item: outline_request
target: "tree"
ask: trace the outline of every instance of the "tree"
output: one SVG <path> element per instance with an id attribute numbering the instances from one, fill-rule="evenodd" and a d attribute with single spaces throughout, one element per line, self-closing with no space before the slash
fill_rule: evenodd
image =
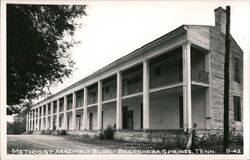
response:
<path id="1" fill-rule="evenodd" d="M 64 78 L 68 77 L 72 74 L 74 63 L 70 55 L 70 48 L 78 42 L 73 41 L 67 41 L 63 38 L 66 36 L 73 36 L 74 32 L 79 25 L 81 25 L 75 20 L 87 14 L 85 12 L 86 5 L 28 5 L 8 4 L 7 7 L 7 103 L 10 107 L 7 107 L 7 113 L 12 114 L 21 110 L 14 107 L 26 100 L 31 100 L 47 93 L 45 89 L 58 82 L 62 82 Z"/>
<path id="2" fill-rule="evenodd" d="M 25 132 L 26 130 L 26 116 L 25 118 L 26 114 L 25 113 L 27 112 L 23 111 L 13 116 L 14 121 L 11 123 L 12 122 L 7 122 L 7 134 L 21 134 Z"/>

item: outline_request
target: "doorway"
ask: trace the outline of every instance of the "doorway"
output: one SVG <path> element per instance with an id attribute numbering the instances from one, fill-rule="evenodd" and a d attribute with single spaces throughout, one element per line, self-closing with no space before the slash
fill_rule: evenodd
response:
<path id="1" fill-rule="evenodd" d="M 67 130 L 69 130 L 70 117 L 67 117 Z"/>
<path id="2" fill-rule="evenodd" d="M 76 128 L 77 130 L 81 130 L 81 115 L 77 115 L 76 118 Z"/>
<path id="3" fill-rule="evenodd" d="M 122 109 L 122 129 L 124 129 L 133 130 L 134 128 L 134 111 L 132 110 L 128 110 L 128 107 L 126 106 L 125 105 Z"/>
<path id="4" fill-rule="evenodd" d="M 89 113 L 89 130 L 93 130 L 93 113 Z"/>
<path id="5" fill-rule="evenodd" d="M 179 127 L 182 128 L 183 128 L 183 96 L 179 96 Z"/>

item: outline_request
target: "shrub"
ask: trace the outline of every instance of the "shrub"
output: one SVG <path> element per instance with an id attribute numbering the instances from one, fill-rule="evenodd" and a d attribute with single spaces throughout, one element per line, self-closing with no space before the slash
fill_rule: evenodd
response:
<path id="1" fill-rule="evenodd" d="M 30 130 L 26 133 L 28 134 L 32 134 L 33 132 L 33 130 Z"/>
<path id="2" fill-rule="evenodd" d="M 43 129 L 41 132 L 41 134 L 46 134 L 46 130 Z"/>
<path id="3" fill-rule="evenodd" d="M 102 140 L 106 139 L 105 138 L 104 133 L 102 131 L 99 135 L 99 139 Z"/>
<path id="4" fill-rule="evenodd" d="M 61 130 L 57 130 L 57 134 L 60 135 L 66 135 L 67 134 L 65 129 Z"/>
<path id="5" fill-rule="evenodd" d="M 111 126 L 108 126 L 104 131 L 104 137 L 107 139 L 112 140 L 114 135 L 114 131 Z"/>

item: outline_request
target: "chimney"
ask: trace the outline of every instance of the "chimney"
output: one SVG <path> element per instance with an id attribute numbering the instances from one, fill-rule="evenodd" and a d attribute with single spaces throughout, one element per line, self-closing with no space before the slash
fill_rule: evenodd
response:
<path id="1" fill-rule="evenodd" d="M 226 32 L 226 10 L 221 7 L 219 7 L 214 10 L 215 14 L 215 26 L 219 27 L 221 31 L 221 32 L 225 34 Z"/>

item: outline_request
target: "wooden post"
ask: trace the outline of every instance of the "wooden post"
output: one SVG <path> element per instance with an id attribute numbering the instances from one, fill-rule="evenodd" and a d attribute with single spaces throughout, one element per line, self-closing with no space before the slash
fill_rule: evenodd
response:
<path id="1" fill-rule="evenodd" d="M 226 30 L 225 47 L 225 56 L 224 73 L 224 131 L 223 148 L 223 152 L 226 153 L 226 149 L 228 148 L 229 136 L 229 82 L 229 71 L 230 53 L 230 6 L 226 6 Z"/>

